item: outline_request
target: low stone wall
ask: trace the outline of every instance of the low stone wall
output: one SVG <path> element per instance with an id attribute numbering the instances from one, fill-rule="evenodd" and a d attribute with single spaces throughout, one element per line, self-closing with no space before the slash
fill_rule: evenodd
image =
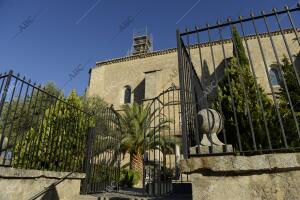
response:
<path id="1" fill-rule="evenodd" d="M 67 172 L 55 172 L 49 171 L 29 170 L 17 169 L 4 167 L 0 167 L 0 200 L 26 200 L 32 197 L 41 191 L 46 187 L 57 181 L 68 174 Z M 77 173 L 72 174 L 62 182 L 52 189 L 47 192 L 38 199 L 45 200 L 61 200 L 78 199 L 80 190 L 80 182 L 85 176 L 85 174 Z"/>
<path id="2" fill-rule="evenodd" d="M 270 154 L 254 156 L 222 156 L 200 157 L 194 157 L 180 162 L 182 172 L 191 174 L 192 187 L 193 193 L 193 199 L 202 200 L 211 200 L 228 199 L 233 200 L 237 199 L 246 200 L 255 200 L 257 199 L 272 200 L 276 199 L 281 200 L 296 200 L 300 199 L 300 153 L 285 153 L 281 154 Z"/>

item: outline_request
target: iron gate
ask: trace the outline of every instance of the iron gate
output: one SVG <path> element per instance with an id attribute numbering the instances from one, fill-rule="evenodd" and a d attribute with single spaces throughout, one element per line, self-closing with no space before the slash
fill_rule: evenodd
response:
<path id="1" fill-rule="evenodd" d="M 114 109 L 111 107 L 109 108 L 104 108 L 101 113 L 98 113 L 94 115 L 95 121 L 94 128 L 89 129 L 86 155 L 87 159 L 85 164 L 86 178 L 83 185 L 84 193 L 96 193 L 113 190 L 117 190 L 119 186 L 118 184 L 120 176 L 120 141 L 121 143 L 120 125 L 118 115 Z"/>
<path id="2" fill-rule="evenodd" d="M 144 134 L 144 168 L 143 183 L 144 191 L 150 195 L 162 195 L 172 191 L 172 182 L 178 180 L 183 180 L 184 175 L 180 174 L 179 167 L 180 155 L 182 155 L 181 148 L 181 137 L 180 100 L 180 89 L 173 84 L 170 88 L 164 91 L 154 98 L 144 100 L 143 103 L 148 108 L 148 112 L 153 115 L 150 127 Z"/>
<path id="3" fill-rule="evenodd" d="M 300 148 L 299 109 L 299 101 L 297 97 L 300 93 L 299 64 L 300 56 L 299 47 L 300 43 L 299 34 L 299 21 L 293 19 L 299 19 L 300 4 L 295 8 L 290 9 L 286 7 L 280 11 L 274 10 L 268 13 L 262 12 L 256 17 L 252 12 L 248 18 L 239 17 L 235 22 L 229 18 L 226 22 L 219 22 L 212 26 L 208 24 L 202 28 L 196 27 L 192 30 L 187 30 L 181 33 L 177 31 L 179 74 L 181 93 L 181 107 L 183 143 L 183 151 L 185 159 L 193 155 L 202 155 L 207 153 L 201 151 L 203 133 L 200 128 L 198 112 L 203 109 L 213 108 L 219 112 L 225 123 L 221 134 L 217 136 L 223 144 L 223 151 L 214 151 L 215 144 L 210 140 L 209 153 L 224 153 L 237 152 L 247 154 L 280 151 L 294 151 Z M 228 151 L 231 145 L 233 150 Z M 197 150 L 192 151 L 191 147 Z"/>

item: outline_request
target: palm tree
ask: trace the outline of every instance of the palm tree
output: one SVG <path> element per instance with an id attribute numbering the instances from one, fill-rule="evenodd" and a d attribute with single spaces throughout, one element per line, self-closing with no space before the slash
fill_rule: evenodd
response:
<path id="1" fill-rule="evenodd" d="M 169 127 L 170 121 L 160 114 L 160 110 L 158 109 L 151 111 L 150 106 L 146 106 L 135 104 L 129 105 L 123 105 L 123 112 L 120 116 L 121 132 L 122 132 L 121 147 L 123 153 L 129 152 L 130 156 L 130 168 L 141 173 L 143 169 L 143 156 L 144 150 L 156 149 L 158 148 L 162 150 L 163 148 L 168 149 L 167 145 L 169 146 L 174 145 L 172 142 L 176 140 L 165 141 L 168 139 L 165 137 L 161 137 L 161 140 L 155 139 L 154 142 L 154 137 L 157 133 L 170 128 Z M 153 122 L 156 121 L 156 123 Z"/>
<path id="2" fill-rule="evenodd" d="M 180 143 L 179 138 L 172 136 L 168 136 L 164 135 L 166 136 L 161 136 L 160 141 L 159 140 L 160 145 L 159 149 L 162 153 L 163 151 L 163 158 L 164 164 L 162 164 L 166 167 L 167 154 L 171 154 L 175 153 L 175 145 Z"/>

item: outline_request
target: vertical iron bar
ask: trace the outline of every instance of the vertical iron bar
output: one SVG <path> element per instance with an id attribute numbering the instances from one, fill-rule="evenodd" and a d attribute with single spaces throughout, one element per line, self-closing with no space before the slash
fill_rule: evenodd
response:
<path id="1" fill-rule="evenodd" d="M 89 191 L 90 192 L 94 192 L 95 190 L 94 186 L 95 184 L 95 180 L 94 178 L 96 169 L 98 164 L 96 159 L 97 159 L 94 152 L 95 152 L 95 149 L 98 148 L 98 144 L 99 138 L 100 135 L 98 135 L 99 131 L 96 132 L 97 127 L 98 129 L 97 122 L 96 120 L 96 125 L 94 129 L 92 129 L 93 133 L 93 139 L 91 145 L 91 158 L 89 162 L 91 161 L 89 171 L 90 169 L 90 175 L 88 179 Z M 103 175 L 101 172 L 100 177 L 104 176 Z"/>
<path id="2" fill-rule="evenodd" d="M 56 125 L 52 133 L 54 136 L 54 137 L 51 143 L 50 154 L 51 167 L 50 168 L 51 170 L 55 170 L 58 167 L 59 163 L 57 159 L 58 155 L 58 147 L 61 143 L 61 131 L 62 123 L 65 107 L 68 106 L 68 105 L 63 102 L 64 101 L 59 100 L 59 108 L 56 117 Z"/>
<path id="3" fill-rule="evenodd" d="M 3 75 L 0 79 L 1 80 L 2 79 L 1 85 L 0 88 L 0 95 L 2 92 L 2 88 L 3 90 L 4 83 L 6 79 L 6 74 L 4 77 Z M 0 115 L 1 117 L 1 112 Z M 0 75 L 1 77 L 1 73 Z M 1 107 L 1 103 L 0 105 Z M 2 99 L 2 98 L 1 97 L 1 99 Z"/>
<path id="4" fill-rule="evenodd" d="M 18 95 L 16 104 L 13 116 L 11 120 L 10 126 L 10 130 L 9 128 L 7 139 L 8 137 L 7 143 L 7 147 L 4 154 L 3 163 L 1 164 L 5 165 L 6 158 L 8 150 L 8 148 L 10 145 L 11 135 L 14 124 L 14 120 L 16 115 L 19 103 L 21 92 L 23 87 L 23 83 L 22 82 L 21 88 Z M 16 86 L 17 86 L 18 79 L 16 79 L 15 82 L 12 97 L 12 101 L 13 99 L 13 98 Z M 11 152 L 11 157 L 9 161 L 9 165 L 10 165 L 12 160 L 12 156 L 13 152 L 11 150 L 10 154 Z M 2 154 L 2 148 L 1 150 L 2 145 L 0 147 L 1 151 L 0 151 Z M 10 112 L 10 109 L 7 111 Z M 1 145 L 2 143 L 3 142 L 0 142 Z M 15 144 L 11 145 L 14 146 L 14 145 Z M 18 76 L 19 78 L 19 73 Z"/>
<path id="5" fill-rule="evenodd" d="M 210 50 L 212 58 L 214 73 L 214 78 L 216 82 L 216 86 L 220 85 L 219 84 L 219 82 L 216 72 L 216 66 L 214 53 L 212 45 L 212 41 L 211 36 L 209 23 L 208 25 L 207 23 L 208 33 L 209 42 Z M 222 118 L 224 119 L 224 116 L 222 108 L 222 104 L 218 94 L 218 87 L 216 88 L 217 98 L 220 108 L 220 113 Z M 226 152 L 227 150 L 227 142 L 226 131 L 224 127 L 222 130 L 222 131 L 224 139 L 225 147 Z"/>
<path id="6" fill-rule="evenodd" d="M 274 102 L 276 110 L 280 125 L 283 136 L 284 142 L 286 148 L 288 147 L 286 139 L 285 131 L 284 130 L 282 120 L 279 109 L 279 104 L 278 106 L 277 101 L 271 82 L 270 77 L 268 71 L 266 59 L 264 53 L 261 42 L 260 37 L 258 33 L 258 32 L 254 19 L 254 15 L 251 13 L 252 22 L 255 32 L 256 37 L 258 41 L 259 46 L 261 54 L 263 59 L 264 65 L 268 80 Z"/>
<path id="7" fill-rule="evenodd" d="M 298 83 L 299 87 L 300 85 L 300 80 L 299 75 L 294 62 L 292 56 L 291 52 L 286 39 L 285 35 L 281 26 L 277 11 L 276 10 L 274 7 L 273 11 L 275 15 L 277 23 L 278 26 L 281 34 L 283 38 L 284 43 L 288 53 L 288 55 L 294 70 Z"/>
<path id="8" fill-rule="evenodd" d="M 146 192 L 146 182 L 145 184 L 146 178 L 146 168 L 145 166 L 147 161 L 146 158 L 147 158 L 146 155 L 147 154 L 146 147 L 146 138 L 147 140 L 146 135 L 147 135 L 146 130 L 147 132 L 146 126 L 148 125 L 144 124 L 144 128 L 143 132 L 144 130 L 143 137 L 144 135 L 143 146 L 143 154 L 144 152 L 143 157 L 143 196 Z M 149 108 L 147 105 L 146 109 L 146 113 L 147 112 L 149 113 L 146 115 L 150 115 L 148 108 Z M 143 106 L 145 101 L 143 99 L 142 104 Z"/>
<path id="9" fill-rule="evenodd" d="M 34 137 L 32 141 L 30 142 L 29 151 L 30 153 L 28 157 L 30 161 L 31 162 L 27 164 L 29 164 L 29 168 L 31 168 L 32 164 L 36 161 L 37 158 L 38 160 L 38 155 L 37 155 L 35 160 L 34 158 L 35 152 L 36 140 L 36 136 L 37 138 L 41 137 L 39 135 L 43 133 L 39 132 L 38 125 L 40 123 L 38 123 L 40 116 L 41 113 L 40 113 L 42 106 L 44 96 L 44 92 L 42 91 L 41 90 L 42 96 L 40 101 L 40 105 L 38 111 L 38 115 L 36 117 L 36 122 L 34 130 L 35 130 Z M 38 88 L 38 91 L 40 91 L 41 87 L 40 85 Z M 37 95 L 37 102 L 39 98 Z M 32 144 L 33 146 L 33 151 L 32 148 Z M 35 106 L 38 107 L 38 105 Z M 36 150 L 39 151 L 39 150 L 40 149 Z"/>
<path id="10" fill-rule="evenodd" d="M 159 147 L 158 150 L 158 155 L 159 153 L 158 160 L 158 171 L 159 177 L 158 181 L 159 189 L 159 195 L 161 195 L 161 147 Z M 158 123 L 159 124 L 160 124 L 161 110 L 162 112 L 161 108 L 161 104 L 159 102 L 158 106 L 159 108 Z M 161 137 L 160 128 L 158 128 L 158 145 L 162 144 L 160 143 L 161 141 Z M 164 117 L 164 114 L 163 115 Z"/>
<path id="11" fill-rule="evenodd" d="M 52 115 L 56 115 L 56 116 L 55 120 L 51 119 L 52 120 L 54 120 L 50 123 L 53 123 L 51 127 L 50 126 L 49 136 L 48 143 L 47 141 L 48 146 L 46 156 L 49 156 L 46 158 L 49 163 L 49 169 L 52 169 L 53 165 L 52 154 L 52 152 L 55 158 L 55 156 L 53 150 L 54 142 L 57 141 L 58 137 L 56 133 L 56 129 L 58 129 L 58 125 L 60 122 L 61 121 L 57 119 L 59 116 L 59 110 L 60 112 L 62 102 L 58 99 L 57 98 L 58 103 L 57 103 L 58 105 L 54 107 L 56 108 L 57 106 L 57 110 L 54 110 L 52 114 Z"/>
<path id="12" fill-rule="evenodd" d="M 190 49 L 189 34 L 186 35 L 187 45 L 187 52 L 185 46 L 183 42 L 183 51 L 185 67 L 186 71 L 184 72 L 186 76 L 186 80 L 187 94 L 188 104 L 186 104 L 187 110 L 187 112 L 186 110 L 188 116 L 187 121 L 187 126 L 189 134 L 189 145 L 187 146 L 191 147 L 191 137 L 195 135 L 190 135 L 190 131 L 193 130 L 192 124 L 192 117 L 193 117 L 191 112 L 192 110 L 192 101 L 191 96 L 193 95 L 194 91 L 192 77 L 192 71 L 191 66 L 189 62 L 188 57 L 191 56 Z M 186 32 L 188 32 L 188 29 L 186 29 Z M 186 52 L 186 56 L 185 54 Z"/>
<path id="13" fill-rule="evenodd" d="M 153 104 L 154 107 L 153 108 L 155 113 L 154 114 L 153 128 L 154 130 L 153 142 L 154 146 L 153 150 L 154 156 L 154 167 L 153 178 L 154 194 L 156 194 L 156 190 L 155 189 L 157 179 L 156 175 L 157 177 L 156 168 L 157 170 L 156 163 L 156 125 L 157 115 L 156 100 L 155 100 Z"/>
<path id="14" fill-rule="evenodd" d="M 27 112 L 26 116 L 29 116 L 30 115 L 30 111 L 32 100 L 33 95 L 34 91 L 34 88 L 30 85 L 31 89 L 32 87 L 31 91 L 30 98 L 27 111 L 26 114 Z M 22 168 L 23 166 L 23 161 L 26 154 L 26 147 L 25 147 L 22 160 L 21 163 Z M 20 149 L 19 152 L 17 166 L 19 166 L 20 157 L 21 153 L 22 150 Z M 25 134 L 26 136 L 26 131 L 22 133 L 22 137 L 21 141 L 23 141 Z M 20 148 L 23 148 L 23 143 L 22 146 Z M 26 142 L 26 137 L 25 140 Z M 30 83 L 30 79 L 29 82 Z M 27 144 L 26 145 L 27 147 Z"/>
<path id="15" fill-rule="evenodd" d="M 231 81 L 230 76 L 227 72 L 227 79 L 229 86 L 230 94 L 232 98 L 231 97 L 231 102 L 233 109 L 235 123 L 236 131 L 238 142 L 239 149 L 242 153 L 243 150 L 241 142 L 241 138 L 239 128 L 237 117 L 236 109 L 235 104 L 234 96 L 233 91 L 231 85 Z M 218 23 L 218 30 L 221 42 L 223 58 L 224 58 L 225 65 L 225 69 L 228 69 L 228 66 L 226 54 L 225 50 L 223 37 L 222 30 L 221 31 L 219 20 Z"/>
<path id="16" fill-rule="evenodd" d="M 170 140 L 171 138 L 171 122 L 169 119 L 168 124 L 169 127 L 168 132 L 168 136 Z M 168 116 L 170 119 L 171 114 L 170 116 L 170 107 L 171 105 L 168 105 L 167 110 Z M 169 168 L 171 169 L 172 162 L 171 161 L 171 154 L 169 154 Z M 170 92 L 168 92 L 167 96 L 167 100 L 168 104 L 170 103 Z M 173 122 L 175 125 L 176 121 L 175 118 L 173 118 Z M 173 92 L 174 95 L 174 89 L 170 90 Z M 174 98 L 174 96 L 172 97 Z M 173 100 L 174 103 L 174 99 Z"/>
<path id="17" fill-rule="evenodd" d="M 266 19 L 265 14 L 263 11 L 262 14 L 264 17 L 264 22 L 267 29 L 267 33 L 268 33 L 272 46 L 273 50 L 276 60 L 277 64 L 279 68 L 281 77 L 283 81 L 284 88 L 287 95 L 288 99 L 291 109 L 294 121 L 295 121 L 295 126 L 296 124 L 297 132 L 300 140 L 300 134 L 298 122 L 293 106 L 293 105 L 289 92 L 286 81 L 284 76 L 282 67 L 281 66 L 279 58 L 274 41 L 272 36 L 270 32 L 269 26 Z M 269 86 L 272 87 L 272 85 Z"/>
<path id="18" fill-rule="evenodd" d="M 13 143 L 12 158 L 10 165 L 15 162 L 11 162 L 16 159 L 15 158 L 14 154 L 16 151 L 16 146 L 17 148 L 16 142 L 17 144 L 17 139 L 19 136 L 19 127 L 21 122 L 22 116 L 19 116 L 18 122 L 16 124 L 16 131 L 17 133 L 15 139 Z M 28 91 L 29 87 L 29 86 L 30 85 L 26 84 L 27 85 L 24 99 L 22 105 L 20 113 L 23 113 L 23 111 L 26 101 Z M 25 78 L 24 76 L 22 83 L 19 95 L 20 98 L 22 90 L 25 79 Z M 18 157 L 17 158 L 18 160 Z"/>
<path id="19" fill-rule="evenodd" d="M 48 152 L 50 147 L 49 146 L 50 141 L 52 143 L 50 140 L 51 140 L 51 137 L 53 137 L 52 129 L 54 125 L 53 117 L 51 116 L 55 115 L 56 111 L 57 104 L 59 104 L 59 102 L 58 98 L 54 97 L 54 102 L 53 111 L 51 111 L 50 107 L 49 110 L 48 115 L 46 123 L 45 127 L 46 125 L 47 129 L 49 125 L 50 126 L 49 130 L 49 134 L 47 139 L 46 137 L 43 141 L 42 147 L 44 156 L 45 157 L 41 159 L 46 161 L 45 162 L 45 163 L 43 169 L 47 168 L 45 165 L 47 163 L 47 159 L 50 159 L 50 156 L 48 156 Z M 47 167 L 49 168 L 50 166 Z"/>
<path id="20" fill-rule="evenodd" d="M 290 23 L 291 24 L 296 37 L 296 39 L 300 47 L 300 39 L 298 35 L 298 32 L 293 20 L 292 16 L 288 7 L 289 6 L 285 6 L 285 9 L 288 15 L 288 16 Z M 299 2 L 298 4 L 297 4 L 299 8 L 300 6 Z"/>
<path id="21" fill-rule="evenodd" d="M 180 97 L 181 107 L 182 129 L 183 144 L 182 147 L 184 158 L 187 159 L 188 157 L 188 150 L 187 133 L 186 120 L 185 105 L 186 101 L 185 96 L 185 88 L 180 88 Z M 180 85 L 183 86 L 184 86 L 184 76 L 182 66 L 183 68 L 182 57 L 182 50 L 181 37 L 178 29 L 177 32 L 177 43 L 178 61 L 179 79 Z"/>
<path id="22" fill-rule="evenodd" d="M 243 24 L 242 19 L 242 17 L 239 17 L 240 21 L 241 29 L 245 43 L 247 52 L 249 57 L 249 60 L 251 68 L 252 74 L 255 80 L 255 86 L 257 94 L 259 101 L 260 109 L 262 113 L 264 122 L 264 124 L 266 131 L 268 140 L 269 148 L 270 149 L 272 149 L 272 143 L 271 145 L 270 135 L 268 127 L 267 119 L 266 118 L 266 114 L 263 106 L 261 94 L 259 88 L 257 81 L 257 77 L 254 68 L 253 60 L 251 54 L 248 43 L 245 33 Z"/>
<path id="23" fill-rule="evenodd" d="M 197 37 L 197 44 L 199 52 L 199 57 L 201 72 L 201 78 L 204 90 L 206 89 L 206 82 L 204 74 L 204 71 L 203 62 L 201 48 L 199 32 L 198 31 L 196 35 Z M 208 96 L 204 96 L 204 91 L 202 91 L 203 93 L 203 98 L 202 95 L 197 103 L 201 104 L 201 109 L 203 109 L 202 100 L 204 97 L 205 101 L 205 105 L 204 105 L 206 110 L 208 122 L 208 126 L 211 127 L 210 123 L 211 125 L 210 119 L 208 113 Z M 201 153 L 200 148 L 200 143 L 199 141 L 198 147 L 198 151 L 199 155 Z M 211 132 L 207 133 L 210 134 L 210 133 Z M 197 31 L 197 26 L 196 29 Z M 210 129 L 209 130 L 210 132 Z M 200 138 L 200 135 L 199 136 Z"/>
<path id="24" fill-rule="evenodd" d="M 176 179 L 178 179 L 178 177 L 177 176 L 179 171 L 176 158 L 177 158 L 176 153 L 176 147 L 177 145 L 179 149 L 180 147 L 178 146 L 180 146 L 177 142 L 178 135 L 177 130 L 177 128 L 181 127 L 180 116 L 181 118 L 180 105 L 180 87 L 178 90 L 177 87 L 175 91 L 174 89 L 172 93 L 173 102 L 176 102 L 176 105 L 173 106 L 172 115 L 175 122 L 174 121 L 173 128 L 173 141 L 175 145 L 174 148 L 175 155 L 174 156 L 174 163 Z M 179 150 L 179 160 L 180 158 L 180 148 Z M 178 121 L 176 125 L 176 123 L 177 119 Z M 176 94 L 177 96 L 174 95 Z M 172 168 L 172 163 L 171 166 Z M 182 138 L 181 139 L 182 141 Z"/>
<path id="25" fill-rule="evenodd" d="M 8 94 L 12 76 L 13 75 L 13 71 L 9 71 L 5 85 L 4 91 L 2 95 L 2 97 L 0 103 L 0 116 L 2 119 L 2 113 L 4 106 L 6 98 Z M 5 117 L 3 125 L 3 129 L 0 140 L 0 153 L 2 152 L 2 148 L 4 145 L 4 138 L 5 138 L 4 134 L 7 121 L 9 114 L 9 113 L 10 112 L 6 113 L 6 117 Z M 13 97 L 13 95 L 12 95 L 9 103 L 8 110 L 9 111 L 11 106 L 12 101 Z M 16 88 L 12 89 L 15 90 L 15 89 Z"/>
<path id="26" fill-rule="evenodd" d="M 77 131 L 76 137 L 77 137 L 75 141 L 74 142 L 76 147 L 76 151 L 77 157 L 74 155 L 75 156 L 72 160 L 72 163 L 70 164 L 73 169 L 75 169 L 80 166 L 80 155 L 78 151 L 78 149 L 80 150 L 82 146 L 82 142 L 84 141 L 80 140 L 81 131 L 80 128 L 81 128 L 80 123 L 75 123 L 74 129 L 74 133 L 76 133 Z M 76 120 L 80 121 L 79 120 L 78 117 Z M 72 165 L 73 163 L 73 167 Z M 77 116 L 77 113 L 76 114 Z"/>
<path id="27" fill-rule="evenodd" d="M 187 43 L 188 55 L 191 56 L 190 49 L 190 45 L 189 34 L 186 35 L 187 41 Z M 187 32 L 190 30 L 186 29 L 186 33 Z"/>
<path id="28" fill-rule="evenodd" d="M 85 166 L 84 170 L 86 174 L 86 176 L 84 180 L 84 194 L 87 194 L 88 192 L 88 186 L 89 182 L 88 181 L 90 177 L 91 172 L 90 167 L 91 167 L 90 163 L 92 150 L 92 141 L 93 143 L 92 136 L 93 132 L 91 127 L 89 127 L 88 130 L 87 138 L 86 143 L 87 141 L 86 147 L 87 145 L 86 152 L 85 156 L 86 156 L 85 162 Z"/>
<path id="29" fill-rule="evenodd" d="M 82 154 L 83 158 L 83 164 L 82 168 L 77 171 L 84 171 L 85 164 L 84 159 L 85 159 L 85 155 L 84 153 L 86 149 L 83 150 L 83 152 L 78 152 L 76 146 L 75 152 L 71 152 L 71 156 L 68 155 L 68 146 L 63 146 L 65 147 L 61 149 L 61 153 L 59 154 L 63 154 L 62 159 L 64 160 L 63 163 L 62 168 L 64 171 L 68 171 L 70 166 L 68 166 L 68 158 L 75 159 L 76 155 L 78 155 L 77 156 Z M 65 125 L 65 135 L 66 139 L 69 144 L 69 146 L 73 145 L 75 142 L 76 144 L 76 139 L 73 138 L 73 132 L 71 128 L 74 123 L 70 122 L 73 120 L 68 120 Z M 86 142 L 87 142 L 87 138 L 89 134 L 88 130 L 85 130 L 86 136 L 85 140 L 82 140 Z M 80 120 L 77 119 L 77 116 L 75 116 L 75 121 L 76 123 L 80 123 Z M 83 113 L 82 112 L 82 116 L 84 120 L 88 117 Z M 83 124 L 83 126 L 87 126 L 86 124 Z M 70 109 L 72 110 L 72 106 Z M 87 127 L 87 128 L 88 129 L 90 127 Z M 66 145 L 68 144 L 63 144 Z M 65 141 L 64 143 L 66 143 Z M 73 155 L 74 157 L 72 157 Z M 70 116 L 70 113 L 69 114 Z M 71 145 L 70 144 L 71 142 Z"/>
<path id="30" fill-rule="evenodd" d="M 75 123 L 75 132 L 77 132 L 77 137 L 75 141 L 76 145 L 76 149 L 78 156 L 76 157 L 75 168 L 80 171 L 83 169 L 83 158 L 81 153 L 84 148 L 85 142 L 82 138 L 82 133 L 84 133 L 82 129 L 83 128 L 80 124 L 79 119 L 80 121 L 80 117 L 77 116 L 80 115 L 78 111 L 75 111 L 77 117 L 78 123 Z M 85 138 L 84 136 L 83 138 Z M 77 139 L 77 143 L 76 141 Z"/>
<path id="31" fill-rule="evenodd" d="M 9 90 L 9 87 L 13 73 L 13 71 L 9 71 L 6 81 L 4 88 L 4 93 L 3 91 L 2 97 L 0 103 L 0 116 L 2 116 L 2 113 L 6 98 L 8 90 Z M 1 89 L 3 85 L 3 82 L 2 81 Z M 4 81 L 5 79 L 4 77 L 3 81 Z M 1 143 L 2 145 L 2 142 Z"/>
<path id="32" fill-rule="evenodd" d="M 40 134 L 38 141 L 37 147 L 41 147 L 41 151 L 41 155 L 38 154 L 39 151 L 36 151 L 36 157 L 38 157 L 40 158 L 31 164 L 33 164 L 33 168 L 36 168 L 36 164 L 41 163 L 42 156 L 44 153 L 44 147 L 43 149 L 44 145 L 43 144 L 44 144 L 43 137 L 44 139 L 44 134 Z M 44 119 L 46 124 L 47 123 L 47 119 L 45 117 L 47 110 L 50 111 L 51 109 L 51 107 L 52 105 L 50 100 L 48 104 L 48 102 L 45 103 L 45 106 L 41 121 L 40 128 L 39 127 L 40 132 L 39 133 L 43 132 L 43 128 L 45 130 L 44 128 L 48 126 L 44 125 Z M 46 93 L 46 97 L 50 97 L 52 96 L 48 96 Z M 42 147 L 41 145 L 41 141 L 43 141 Z M 45 87 L 44 90 L 45 92 Z M 33 157 L 35 156 L 34 154 Z M 48 107 L 49 105 L 49 109 Z M 41 165 L 40 167 L 42 167 Z"/>
<path id="33" fill-rule="evenodd" d="M 197 147 L 199 147 L 199 135 L 198 121 L 196 120 L 195 119 L 197 115 L 196 105 L 197 104 L 196 99 L 197 91 L 196 93 L 195 87 L 197 87 L 193 84 L 197 83 L 197 81 L 193 79 L 197 78 L 196 79 L 198 78 L 193 66 L 190 58 L 191 56 L 190 50 L 189 35 L 187 35 L 187 41 L 188 50 L 189 54 L 185 56 L 187 67 L 187 72 L 188 88 L 191 90 L 187 92 L 188 96 L 188 104 L 189 117 L 189 121 L 188 125 L 191 126 L 190 129 L 193 130 L 195 139 L 196 141 Z"/>
<path id="34" fill-rule="evenodd" d="M 93 129 L 92 130 L 92 137 L 93 139 L 91 143 L 91 154 L 90 152 L 91 158 L 89 162 L 91 161 L 89 171 L 90 169 L 90 175 L 88 179 L 88 184 L 89 192 L 94 192 L 94 175 L 96 170 L 97 164 L 95 161 L 96 157 L 94 155 L 95 146 L 97 149 L 97 140 L 98 142 L 99 138 L 97 138 L 97 133 L 95 128 Z"/>
<path id="35" fill-rule="evenodd" d="M 71 123 L 78 123 L 77 112 L 76 114 L 72 113 L 72 109 L 76 110 L 71 106 L 66 105 L 65 113 L 63 113 L 63 119 L 61 120 L 63 125 L 62 130 L 60 134 L 61 134 L 60 146 L 58 150 L 58 155 L 56 156 L 59 163 L 61 159 L 60 171 L 66 171 L 65 166 L 66 163 L 65 162 L 64 157 L 68 156 L 68 150 L 66 142 L 66 139 L 69 144 L 71 147 L 70 142 L 72 142 L 74 138 L 70 136 L 68 132 L 70 124 Z M 72 152 L 70 148 L 70 154 L 69 156 L 74 158 L 73 155 L 76 156 L 74 155 L 80 156 L 81 154 L 81 152 Z M 66 121 L 66 116 L 71 117 L 75 120 L 70 119 L 70 118 Z M 57 164 L 55 172 L 56 171 L 58 170 L 58 166 Z M 62 153 L 64 155 L 61 157 Z M 66 156 L 65 154 L 66 152 Z"/>
<path id="36" fill-rule="evenodd" d="M 34 83 L 32 87 L 33 87 L 32 92 L 32 96 L 34 96 L 34 90 L 36 90 L 37 91 L 33 106 L 33 110 L 31 116 L 30 115 L 31 120 L 30 120 L 29 124 L 32 124 L 31 125 L 29 132 L 31 137 L 31 130 L 33 130 L 33 132 L 32 136 L 31 141 L 27 141 L 25 147 L 24 153 L 25 151 L 25 153 L 22 160 L 22 166 L 26 168 L 28 167 L 29 162 L 32 162 L 29 160 L 30 152 L 31 154 L 30 149 L 32 140 L 35 140 L 35 131 L 33 127 L 34 127 L 34 119 L 36 112 L 37 102 L 39 95 L 39 90 L 36 89 L 36 83 Z M 27 162 L 25 164 L 25 160 L 26 158 Z"/>
<path id="37" fill-rule="evenodd" d="M 243 78 L 241 74 L 239 72 L 238 77 L 239 75 L 239 80 L 241 84 L 243 89 L 243 93 L 245 100 L 246 107 L 247 111 L 248 118 L 251 132 L 253 144 L 254 149 L 256 152 L 257 148 L 256 143 L 255 136 L 253 128 L 252 119 L 249 107 L 247 91 L 246 90 Z M 232 40 L 234 51 L 237 57 L 237 63 L 239 68 L 242 69 L 243 65 L 242 67 L 239 60 L 238 53 L 236 47 L 236 42 L 234 38 L 233 39 L 233 34 L 232 29 L 233 31 L 233 25 L 231 23 L 231 19 L 228 19 L 228 21 L 230 24 L 232 39 Z"/>

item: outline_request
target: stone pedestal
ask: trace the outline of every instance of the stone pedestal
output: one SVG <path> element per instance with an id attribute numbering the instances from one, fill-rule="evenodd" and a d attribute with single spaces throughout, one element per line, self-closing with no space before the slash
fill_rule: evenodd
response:
<path id="1" fill-rule="evenodd" d="M 210 146 L 199 145 L 199 148 L 196 146 L 190 148 L 190 154 L 194 154 L 192 155 L 199 154 L 197 155 L 205 154 L 222 153 L 232 153 L 233 151 L 232 145 L 227 145 L 223 144 L 225 145 L 208 145 Z"/>
<path id="2" fill-rule="evenodd" d="M 219 140 L 217 136 L 220 133 L 224 126 L 224 122 L 220 114 L 216 111 L 212 109 L 204 109 L 198 112 L 198 114 L 200 122 L 200 129 L 202 134 L 203 132 L 203 137 L 199 145 L 200 146 L 195 146 L 190 148 L 190 154 L 201 154 L 222 153 L 226 153 L 233 152 L 233 150 L 232 145 L 228 144 L 226 145 Z"/>

